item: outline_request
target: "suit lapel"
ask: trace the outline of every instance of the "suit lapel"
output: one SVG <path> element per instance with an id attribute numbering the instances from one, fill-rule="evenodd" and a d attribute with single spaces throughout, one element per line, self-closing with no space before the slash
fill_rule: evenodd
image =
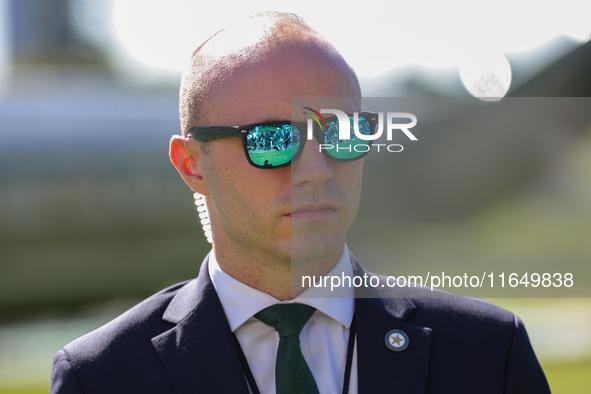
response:
<path id="1" fill-rule="evenodd" d="M 425 392 L 430 352 L 431 334 L 431 329 L 408 324 L 397 318 L 376 308 L 375 300 L 357 299 L 356 305 L 358 369 L 358 393 L 386 393 L 386 388 L 391 387 L 393 392 L 411 394 Z M 399 352 L 392 351 L 385 345 L 386 335 L 391 329 L 399 329 L 406 333 L 409 339 L 409 345 L 406 350 Z"/>
<path id="2" fill-rule="evenodd" d="M 409 324 L 404 321 L 414 312 L 415 306 L 408 298 L 401 295 L 396 298 L 385 298 L 381 291 L 376 291 L 372 294 L 364 293 L 362 298 L 356 298 L 357 343 L 358 365 L 358 393 L 380 393 L 391 392 L 410 394 L 421 393 L 425 392 L 429 364 L 432 329 Z M 386 334 L 393 329 L 402 330 L 409 337 L 409 345 L 404 351 L 396 352 L 389 349 L 386 345 Z M 353 255 L 351 258 L 356 276 L 366 274 Z"/>
<path id="3" fill-rule="evenodd" d="M 152 339 L 153 345 L 160 359 L 179 393 L 211 392 L 222 393 L 249 393 L 231 331 L 219 299 L 211 281 L 207 268 L 207 257 L 201 268 L 199 277 L 186 285 L 175 295 L 164 314 L 163 319 L 175 324 L 175 327 Z"/>

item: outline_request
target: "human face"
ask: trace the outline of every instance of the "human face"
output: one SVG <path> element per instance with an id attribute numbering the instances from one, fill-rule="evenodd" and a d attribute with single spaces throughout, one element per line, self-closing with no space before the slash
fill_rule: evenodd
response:
<path id="1" fill-rule="evenodd" d="M 288 263 L 294 260 L 305 260 L 338 259 L 343 250 L 345 235 L 355 216 L 359 202 L 363 161 L 338 162 L 328 159 L 321 153 L 316 140 L 308 141 L 300 157 L 289 167 L 274 169 L 258 169 L 249 164 L 244 154 L 241 140 L 237 138 L 226 138 L 209 142 L 209 154 L 201 157 L 204 169 L 203 174 L 213 205 L 210 210 L 214 235 L 214 248 L 227 250 L 232 249 L 244 256 L 250 256 L 254 259 L 266 258 Z M 221 83 L 207 98 L 207 125 L 230 126 L 277 120 L 289 120 L 306 121 L 302 113 L 292 113 L 291 97 L 352 97 L 340 101 L 340 108 L 349 112 L 356 111 L 357 95 L 351 76 L 337 58 L 316 46 L 300 46 L 270 50 L 256 67 L 244 66 L 235 68 L 230 78 Z"/>

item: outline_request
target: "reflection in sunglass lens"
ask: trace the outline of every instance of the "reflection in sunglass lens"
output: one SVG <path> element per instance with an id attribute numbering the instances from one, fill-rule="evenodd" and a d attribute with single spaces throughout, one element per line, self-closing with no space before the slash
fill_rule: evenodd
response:
<path id="1" fill-rule="evenodd" d="M 273 167 L 283 165 L 289 162 L 292 156 L 292 150 L 295 146 L 294 153 L 299 145 L 299 130 L 289 124 L 279 123 L 256 126 L 250 130 L 246 137 L 248 155 L 255 165 L 266 167 Z M 297 146 L 293 144 L 297 136 Z"/>
<path id="2" fill-rule="evenodd" d="M 370 150 L 370 141 L 359 139 L 354 132 L 354 117 L 349 117 L 350 121 L 350 133 L 351 139 L 339 140 L 339 124 L 338 119 L 327 121 L 328 130 L 323 131 L 323 143 L 328 145 L 324 151 L 337 160 L 348 160 L 357 158 Z M 367 135 L 372 135 L 369 121 L 364 116 L 359 116 L 359 120 L 358 124 L 360 134 Z"/>

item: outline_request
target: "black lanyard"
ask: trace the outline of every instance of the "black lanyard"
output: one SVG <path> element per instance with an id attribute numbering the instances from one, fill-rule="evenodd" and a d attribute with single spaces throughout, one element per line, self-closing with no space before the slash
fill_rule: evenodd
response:
<path id="1" fill-rule="evenodd" d="M 348 394 L 352 364 L 356 332 L 356 320 L 354 314 L 350 329 L 345 370 L 343 388 L 343 394 Z M 238 351 L 241 364 L 248 383 L 253 394 L 260 394 L 252 373 L 242 349 L 237 338 L 234 333 L 234 338 Z"/>

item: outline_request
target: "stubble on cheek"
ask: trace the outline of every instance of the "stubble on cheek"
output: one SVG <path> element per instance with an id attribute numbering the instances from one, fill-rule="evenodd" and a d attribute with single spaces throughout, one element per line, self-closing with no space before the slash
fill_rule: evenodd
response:
<path id="1" fill-rule="evenodd" d="M 264 195 L 264 193 L 258 191 L 256 184 L 246 184 L 248 177 L 234 176 L 231 181 L 220 183 L 221 176 L 226 174 L 220 174 L 212 184 L 210 191 L 220 225 L 224 228 L 218 229 L 227 234 L 227 240 L 244 253 L 249 253 L 253 255 L 268 254 L 284 259 L 290 255 L 290 244 L 291 230 L 289 222 L 285 216 L 289 211 L 290 203 L 290 194 L 277 197 Z"/>

